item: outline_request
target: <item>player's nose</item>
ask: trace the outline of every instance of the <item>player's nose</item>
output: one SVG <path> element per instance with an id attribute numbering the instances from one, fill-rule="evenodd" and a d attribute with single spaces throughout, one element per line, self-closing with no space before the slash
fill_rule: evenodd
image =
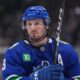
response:
<path id="1" fill-rule="evenodd" d="M 32 31 L 33 30 L 37 29 L 36 28 L 36 27 L 33 23 L 31 26 Z"/>

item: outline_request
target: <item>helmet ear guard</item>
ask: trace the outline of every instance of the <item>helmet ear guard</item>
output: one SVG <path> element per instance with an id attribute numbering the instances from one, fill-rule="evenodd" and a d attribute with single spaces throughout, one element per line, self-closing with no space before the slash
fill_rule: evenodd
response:
<path id="1" fill-rule="evenodd" d="M 26 21 L 22 21 L 22 30 L 23 30 L 27 28 L 26 25 Z"/>

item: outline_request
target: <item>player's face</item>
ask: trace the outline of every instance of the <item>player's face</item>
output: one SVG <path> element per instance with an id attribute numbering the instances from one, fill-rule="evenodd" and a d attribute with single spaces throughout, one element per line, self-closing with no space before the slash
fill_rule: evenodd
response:
<path id="1" fill-rule="evenodd" d="M 46 34 L 46 26 L 44 25 L 44 21 L 41 19 L 38 19 L 34 20 L 30 20 L 26 21 L 26 25 L 28 34 L 31 39 L 36 40 L 40 39 L 40 38 Z"/>

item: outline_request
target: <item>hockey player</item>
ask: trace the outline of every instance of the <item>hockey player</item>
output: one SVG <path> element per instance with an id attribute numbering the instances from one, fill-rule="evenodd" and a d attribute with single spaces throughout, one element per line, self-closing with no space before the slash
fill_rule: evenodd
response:
<path id="1" fill-rule="evenodd" d="M 25 31 L 25 35 L 29 34 L 28 35 L 28 39 L 26 40 L 21 41 L 16 43 L 7 50 L 5 55 L 4 58 L 2 70 L 2 80 L 80 80 L 80 66 L 77 54 L 71 45 L 65 42 L 61 41 L 60 42 L 59 46 L 58 51 L 57 63 L 55 64 L 54 65 L 52 59 L 54 55 L 54 51 L 55 39 L 49 38 L 47 34 L 47 31 L 49 27 L 50 19 L 50 18 L 46 10 L 43 6 L 32 6 L 25 10 L 25 11 L 22 18 L 22 29 Z"/>

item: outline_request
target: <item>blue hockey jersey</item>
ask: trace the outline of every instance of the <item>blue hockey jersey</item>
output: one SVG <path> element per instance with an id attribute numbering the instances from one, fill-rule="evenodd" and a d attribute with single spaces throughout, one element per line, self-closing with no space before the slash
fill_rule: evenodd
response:
<path id="1" fill-rule="evenodd" d="M 24 40 L 16 43 L 7 50 L 4 56 L 4 58 L 2 70 L 2 80 L 30 80 L 29 76 L 34 70 L 40 66 L 43 66 L 45 62 L 46 63 L 48 64 L 46 65 L 52 65 L 53 63 L 54 47 L 54 39 L 49 38 L 49 40 L 47 44 L 39 47 L 35 47 L 30 44 L 29 43 L 28 41 Z M 62 41 L 60 41 L 60 44 L 58 50 L 58 57 L 57 62 L 62 64 L 64 68 L 64 74 L 66 78 L 74 78 L 78 76 L 80 76 L 80 66 L 79 62 L 78 57 L 75 51 L 70 44 L 66 43 Z"/>

